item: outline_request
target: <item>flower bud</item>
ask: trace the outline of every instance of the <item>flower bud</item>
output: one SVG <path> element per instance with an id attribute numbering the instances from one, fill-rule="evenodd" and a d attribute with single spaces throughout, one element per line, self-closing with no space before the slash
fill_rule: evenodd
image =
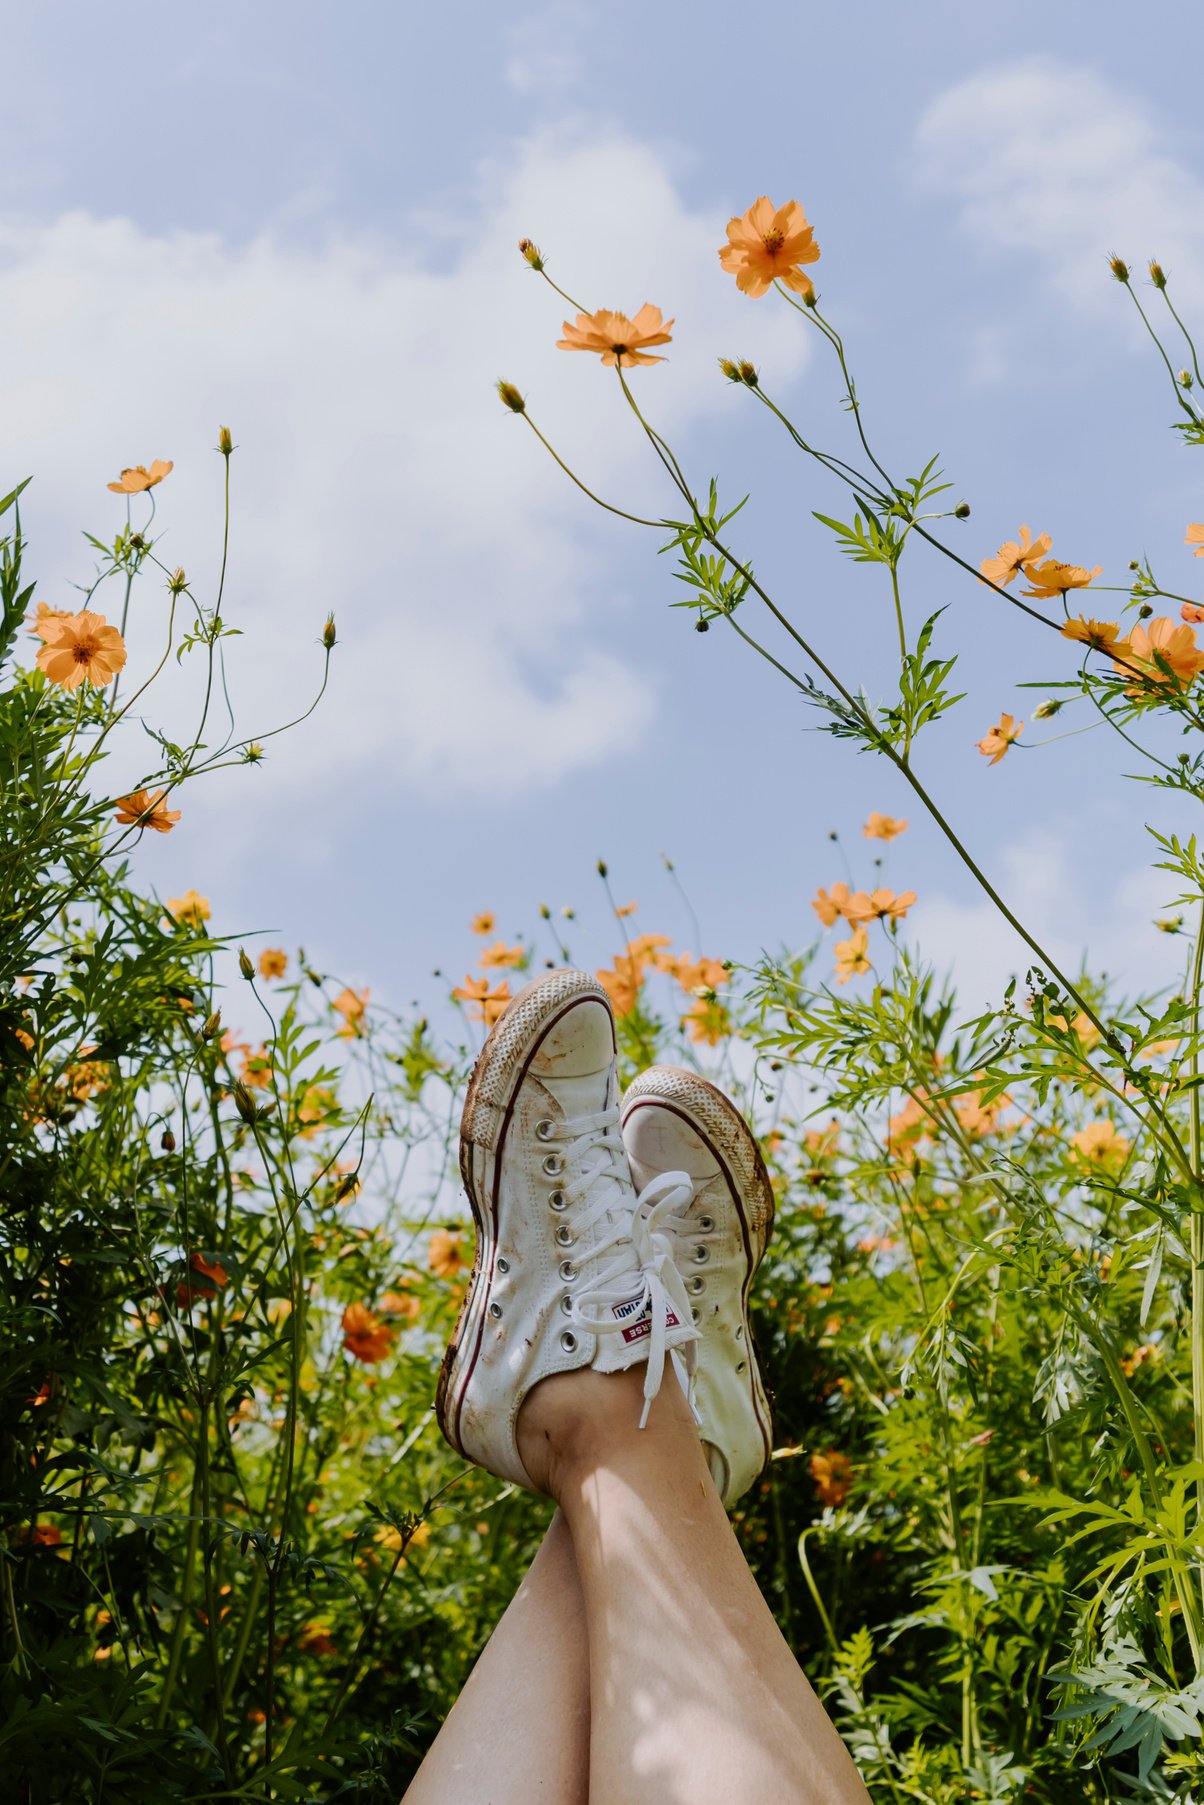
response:
<path id="1" fill-rule="evenodd" d="M 969 504 L 963 501 L 957 505 L 953 511 L 955 518 L 963 520 L 970 517 L 971 511 Z"/>
<path id="2" fill-rule="evenodd" d="M 747 386 L 755 389 L 758 385 L 758 375 L 755 367 L 749 360 L 743 359 L 739 365 L 739 375 L 742 382 Z"/>
<path id="3" fill-rule="evenodd" d="M 507 408 L 520 415 L 525 412 L 525 400 L 517 388 L 512 384 L 504 380 L 499 380 L 496 385 L 499 396 Z"/>
<path id="4" fill-rule="evenodd" d="M 169 592 L 174 596 L 180 594 L 187 586 L 186 574 L 182 567 L 178 567 L 168 581 Z"/>
<path id="5" fill-rule="evenodd" d="M 332 650 L 336 643 L 336 633 L 333 613 L 329 613 L 322 631 L 322 643 L 326 650 Z"/>
<path id="6" fill-rule="evenodd" d="M 1184 368 L 1177 371 L 1177 379 L 1180 385 L 1185 389 L 1190 389 L 1193 385 L 1194 378 L 1191 372 Z"/>
<path id="7" fill-rule="evenodd" d="M 166 1128 L 163 1133 L 160 1140 L 161 1149 L 168 1154 L 173 1153 L 176 1149 L 177 1144 L 174 1134 L 170 1128 Z"/>
<path id="8" fill-rule="evenodd" d="M 547 904 L 542 902 L 539 906 L 539 913 L 541 918 L 546 921 L 551 919 L 551 910 Z"/>
<path id="9" fill-rule="evenodd" d="M 528 238 L 524 238 L 519 241 L 518 249 L 525 260 L 534 271 L 541 272 L 544 268 L 542 254 L 537 246 Z"/>
<path id="10" fill-rule="evenodd" d="M 1126 263 L 1119 256 L 1114 254 L 1109 258 L 1109 266 L 1114 277 L 1123 284 L 1129 284 L 1129 269 Z"/>
<path id="11" fill-rule="evenodd" d="M 705 633 L 709 631 L 709 620 L 701 617 L 695 624 L 695 631 L 699 633 Z"/>
<path id="12" fill-rule="evenodd" d="M 1148 619 L 1153 613 L 1153 607 L 1149 603 L 1145 603 L 1138 609 L 1138 619 Z"/>
<path id="13" fill-rule="evenodd" d="M 1037 706 L 1033 711 L 1033 718 L 1042 720 L 1051 718 L 1059 712 L 1064 705 L 1063 701 L 1059 699 L 1048 699 Z"/>
<path id="14" fill-rule="evenodd" d="M 608 867 L 605 861 L 598 859 L 596 868 L 599 876 L 604 880 L 608 877 Z"/>
<path id="15" fill-rule="evenodd" d="M 221 1013 L 218 1009 L 208 1016 L 201 1031 L 201 1039 L 206 1040 L 213 1040 L 220 1031 L 221 1021 Z"/>
<path id="16" fill-rule="evenodd" d="M 741 379 L 739 365 L 731 359 L 719 358 L 719 365 L 722 374 L 732 382 L 737 382 Z"/>
<path id="17" fill-rule="evenodd" d="M 804 295 L 803 298 L 804 305 L 814 310 L 818 308 L 818 297 L 813 287 L 810 287 Z"/>
<path id="18" fill-rule="evenodd" d="M 230 430 L 224 426 L 219 429 L 219 441 L 217 449 L 224 457 L 229 458 L 234 448 Z"/>
<path id="19" fill-rule="evenodd" d="M 241 1080 L 236 1080 L 233 1086 L 233 1097 L 237 1111 L 245 1123 L 253 1124 L 257 1117 L 256 1105 L 250 1091 Z"/>
<path id="20" fill-rule="evenodd" d="M 1152 259 L 1149 264 L 1149 273 L 1153 285 L 1160 290 L 1164 290 L 1167 285 L 1167 279 L 1165 273 L 1157 260 Z"/>
<path id="21" fill-rule="evenodd" d="M 239 966 L 242 977 L 248 981 L 253 981 L 255 974 L 255 969 L 245 950 L 240 947 L 238 955 Z"/>
<path id="22" fill-rule="evenodd" d="M 261 743 L 252 741 L 245 749 L 243 755 L 244 762 L 253 763 L 260 762 L 264 757 L 264 750 Z"/>
<path id="23" fill-rule="evenodd" d="M 336 1188 L 333 1201 L 338 1204 L 356 1193 L 360 1187 L 360 1181 L 357 1173 L 352 1172 L 342 1175 Z"/>
<path id="24" fill-rule="evenodd" d="M 1136 571 L 1140 569 L 1140 564 L 1139 560 L 1133 559 L 1129 561 L 1128 568 L 1131 570 Z"/>

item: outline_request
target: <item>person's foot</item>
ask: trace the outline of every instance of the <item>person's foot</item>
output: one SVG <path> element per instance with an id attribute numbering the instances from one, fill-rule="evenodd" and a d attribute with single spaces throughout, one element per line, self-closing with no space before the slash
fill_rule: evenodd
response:
<path id="1" fill-rule="evenodd" d="M 725 1095 L 695 1072 L 659 1065 L 642 1073 L 627 1090 L 622 1105 L 622 1133 L 635 1185 L 647 1188 L 663 1173 L 687 1174 L 693 1185 L 693 1199 L 685 1210 L 665 1221 L 701 1340 L 695 1352 L 694 1405 L 710 1468 L 723 1502 L 730 1506 L 759 1476 L 772 1450 L 772 1418 L 753 1343 L 748 1312 L 749 1288 L 771 1234 L 774 1209 L 772 1188 L 755 1139 L 739 1112 Z"/>
<path id="2" fill-rule="evenodd" d="M 470 1080 L 461 1124 L 461 1170 L 477 1228 L 476 1258 L 459 1320 L 441 1372 L 436 1402 L 439 1425 L 453 1448 L 498 1476 L 534 1490 L 516 1445 L 516 1422 L 523 1400 L 542 1378 L 587 1367 L 613 1373 L 647 1361 L 644 1410 L 659 1388 L 668 1352 L 699 1339 L 663 1220 L 681 1191 L 662 1181 L 638 1209 L 620 1131 L 613 1014 L 604 989 L 584 971 L 560 970 L 535 980 L 518 993 L 490 1033 Z"/>

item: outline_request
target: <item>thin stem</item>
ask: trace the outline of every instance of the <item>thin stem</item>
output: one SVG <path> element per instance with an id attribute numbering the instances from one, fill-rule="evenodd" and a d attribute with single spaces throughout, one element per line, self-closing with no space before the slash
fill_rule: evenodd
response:
<path id="1" fill-rule="evenodd" d="M 576 486 L 592 501 L 605 510 L 637 524 L 654 527 L 664 530 L 672 524 L 666 521 L 653 521 L 638 517 L 602 500 L 579 479 L 559 455 L 524 409 L 523 418 L 554 460 Z"/>
<path id="2" fill-rule="evenodd" d="M 1190 1221 L 1191 1301 L 1189 1337 L 1191 1352 L 1191 1368 L 1194 1453 L 1197 1464 L 1204 1463 L 1204 1211 L 1201 1207 L 1201 1107 L 1199 1059 L 1200 997 L 1202 971 L 1204 967 L 1204 905 L 1203 901 L 1192 967 L 1190 998 L 1192 1014 L 1190 1125 L 1191 1164 L 1196 1178 L 1196 1195 Z M 1204 1520 L 1204 1475 L 1203 1471 L 1196 1481 L 1196 1513 L 1197 1535 Z M 1200 1565 L 1201 1603 L 1204 1610 L 1204 1565 Z"/>

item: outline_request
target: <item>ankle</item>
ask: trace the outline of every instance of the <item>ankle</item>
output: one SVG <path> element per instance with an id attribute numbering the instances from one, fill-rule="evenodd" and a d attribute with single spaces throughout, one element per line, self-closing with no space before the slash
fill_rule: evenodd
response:
<path id="1" fill-rule="evenodd" d="M 695 1424 L 684 1395 L 668 1367 L 665 1381 L 652 1405 L 647 1426 L 641 1431 L 644 1367 L 640 1365 L 620 1372 L 601 1372 L 589 1369 L 549 1376 L 534 1387 L 520 1409 L 516 1437 L 520 1457 L 536 1488 L 559 1500 L 564 1489 L 583 1474 L 604 1465 L 621 1463 L 631 1456 L 646 1457 L 663 1448 L 666 1437 L 679 1441 L 685 1458 L 702 1458 Z"/>

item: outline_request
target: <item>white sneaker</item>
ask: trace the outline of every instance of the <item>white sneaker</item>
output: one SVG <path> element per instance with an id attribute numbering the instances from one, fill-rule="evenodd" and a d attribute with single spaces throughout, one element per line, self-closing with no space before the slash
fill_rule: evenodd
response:
<path id="1" fill-rule="evenodd" d="M 662 1174 L 665 1182 L 688 1174 L 693 1198 L 679 1214 L 662 1216 L 661 1227 L 672 1237 L 677 1265 L 702 1339 L 695 1353 L 693 1401 L 711 1471 L 723 1502 L 730 1506 L 758 1478 L 772 1451 L 772 1419 L 753 1344 L 748 1313 L 749 1286 L 770 1238 L 774 1211 L 773 1191 L 757 1143 L 736 1107 L 714 1086 L 692 1071 L 659 1065 L 642 1073 L 627 1090 L 622 1105 L 622 1134 L 635 1184 L 649 1189 Z"/>
<path id="2" fill-rule="evenodd" d="M 561 969 L 534 980 L 518 993 L 490 1033 L 470 1080 L 461 1124 L 461 1170 L 478 1231 L 474 1266 L 455 1335 L 444 1359 L 435 1405 L 444 1437 L 468 1459 L 507 1480 L 533 1490 L 517 1450 L 516 1425 L 521 1403 L 540 1378 L 586 1367 L 616 1372 L 646 1360 L 645 1419 L 672 1349 L 691 1350 L 698 1337 L 664 1220 L 680 1192 L 663 1183 L 637 1201 L 620 1132 L 613 1014 L 605 990 L 585 972 Z"/>

